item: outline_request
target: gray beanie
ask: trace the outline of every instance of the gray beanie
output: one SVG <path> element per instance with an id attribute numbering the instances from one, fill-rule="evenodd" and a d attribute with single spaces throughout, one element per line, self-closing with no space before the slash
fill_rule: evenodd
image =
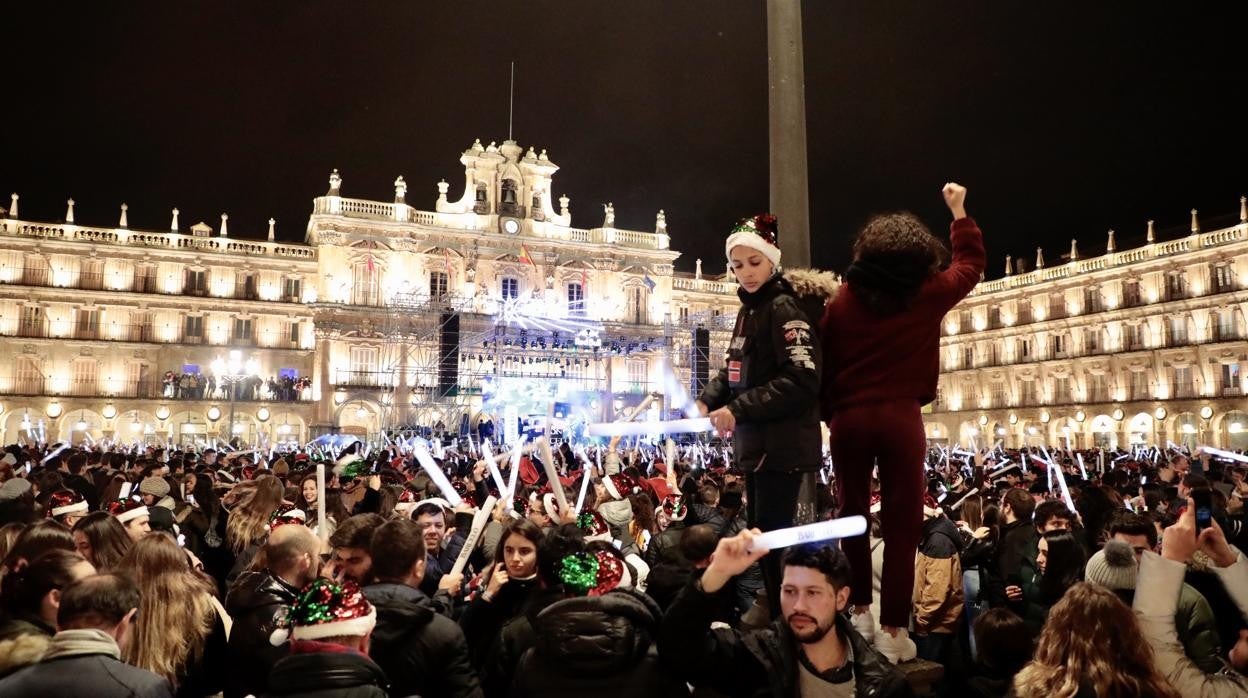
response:
<path id="1" fill-rule="evenodd" d="M 16 477 L 4 482 L 0 489 L 0 501 L 4 501 L 15 500 L 32 489 L 31 484 L 27 479 Z"/>
<path id="2" fill-rule="evenodd" d="M 1138 565 L 1133 550 L 1126 542 L 1111 540 L 1106 543 L 1103 549 L 1092 556 L 1085 565 L 1085 580 L 1114 591 L 1135 589 L 1138 573 Z"/>

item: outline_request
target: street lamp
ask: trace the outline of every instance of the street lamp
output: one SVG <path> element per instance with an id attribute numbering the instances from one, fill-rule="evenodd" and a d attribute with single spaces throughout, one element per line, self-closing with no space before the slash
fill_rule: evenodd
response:
<path id="1" fill-rule="evenodd" d="M 218 380 L 229 386 L 230 408 L 228 434 L 228 438 L 232 440 L 235 432 L 235 405 L 237 384 L 248 377 L 259 374 L 259 363 L 250 357 L 244 363 L 240 350 L 231 350 L 227 361 L 219 357 L 212 362 L 211 366 L 214 374 Z"/>

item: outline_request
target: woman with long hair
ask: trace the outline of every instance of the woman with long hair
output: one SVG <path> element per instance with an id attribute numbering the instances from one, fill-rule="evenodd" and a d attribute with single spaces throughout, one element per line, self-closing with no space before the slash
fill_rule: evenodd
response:
<path id="1" fill-rule="evenodd" d="M 235 559 L 226 580 L 227 587 L 237 575 L 249 568 L 253 558 L 266 539 L 269 531 L 269 522 L 273 513 L 283 501 L 284 489 L 280 480 L 270 475 L 262 475 L 253 480 L 238 483 L 223 499 L 222 504 L 228 511 L 226 526 L 226 541 Z"/>
<path id="2" fill-rule="evenodd" d="M 516 615 L 523 613 L 540 586 L 537 567 L 537 549 L 542 537 L 542 529 L 527 518 L 510 519 L 504 526 L 493 556 L 494 563 L 486 569 L 482 577 L 482 590 L 468 605 L 460 619 L 474 666 L 483 667 L 483 663 L 502 627 Z"/>
<path id="3" fill-rule="evenodd" d="M 651 538 L 658 533 L 654 510 L 655 506 L 652 502 L 649 495 L 643 492 L 628 496 L 633 512 L 633 517 L 629 524 L 628 532 L 637 550 L 637 555 L 643 555 L 647 549 Z"/>
<path id="4" fill-rule="evenodd" d="M 1038 570 L 1034 578 L 1022 585 L 1025 607 L 1023 616 L 1033 634 L 1039 633 L 1045 622 L 1050 610 L 1074 584 L 1082 581 L 1086 562 L 1086 554 L 1081 544 L 1072 532 L 1063 530 L 1054 530 L 1043 533 L 1038 540 L 1036 561 Z"/>
<path id="5" fill-rule="evenodd" d="M 961 556 L 966 627 L 970 630 L 977 616 L 988 604 L 980 597 L 983 587 L 982 576 L 995 554 L 998 536 L 997 527 L 985 525 L 983 513 L 983 498 L 978 495 L 970 495 L 962 498 L 958 511 L 958 525 L 964 547 Z M 972 658 L 976 655 L 976 639 L 974 633 L 968 632 L 967 636 Z"/>
<path id="6" fill-rule="evenodd" d="M 76 550 L 102 573 L 115 570 L 134 543 L 124 528 L 113 516 L 104 512 L 92 512 L 73 526 L 72 535 Z"/>
<path id="7" fill-rule="evenodd" d="M 7 523 L 0 527 L 0 560 L 5 559 L 12 548 L 18 536 L 25 527 L 25 524 L 17 523 Z"/>
<path id="8" fill-rule="evenodd" d="M 1072 698 L 1078 694 L 1110 698 L 1180 698 L 1180 694 L 1158 673 L 1151 649 L 1140 630 L 1134 612 L 1111 591 L 1094 584 L 1080 582 L 1074 585 L 1053 607 L 1040 635 L 1033 660 L 1019 672 L 1014 681 L 1014 693 L 1020 698 Z"/>
<path id="9" fill-rule="evenodd" d="M 878 635 L 872 615 L 871 554 L 867 537 L 848 538 L 842 544 L 852 569 L 851 600 L 854 626 L 893 663 L 914 657 L 916 649 L 908 634 L 915 574 L 915 556 L 922 528 L 925 485 L 923 466 L 927 445 L 921 409 L 936 398 L 942 318 L 977 285 L 986 264 L 982 233 L 964 209 L 966 189 L 950 182 L 941 193 L 954 219 L 951 225 L 952 263 L 945 269 L 946 249 L 918 218 L 906 212 L 875 216 L 860 231 L 853 245 L 853 262 L 846 273 L 846 282 L 826 310 L 820 328 L 824 370 L 821 389 L 821 411 L 830 429 L 832 458 L 837 466 L 839 516 L 869 515 L 872 473 L 878 469 L 884 542 L 884 559 Z"/>
<path id="10" fill-rule="evenodd" d="M 162 533 L 152 533 L 135 543 L 116 571 L 133 579 L 139 587 L 141 598 L 139 610 L 124 657 L 126 662 L 164 677 L 174 685 L 178 696 L 208 696 L 221 692 L 227 664 L 225 626 L 213 598 L 215 587 L 209 579 L 191 569 L 185 554 L 172 537 Z"/>
<path id="11" fill-rule="evenodd" d="M 307 524 L 316 533 L 320 536 L 320 526 L 324 525 L 328 527 L 327 537 L 332 535 L 339 523 L 346 520 L 350 515 L 346 508 L 342 503 L 340 491 L 328 487 L 332 478 L 327 479 L 327 488 L 325 499 L 326 522 L 321 522 L 318 517 L 318 497 L 315 472 L 305 476 L 299 483 L 299 496 L 295 501 L 296 506 L 305 512 Z"/>
<path id="12" fill-rule="evenodd" d="M 29 525 L 18 534 L 6 556 L 0 564 L 0 575 L 6 575 L 10 572 L 21 567 L 40 555 L 55 549 L 74 551 L 75 547 L 70 530 L 62 524 L 53 520 L 45 519 Z"/>

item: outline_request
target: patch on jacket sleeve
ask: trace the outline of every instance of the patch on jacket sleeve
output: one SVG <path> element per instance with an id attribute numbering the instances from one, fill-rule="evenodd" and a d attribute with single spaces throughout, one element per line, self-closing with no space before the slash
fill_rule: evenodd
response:
<path id="1" fill-rule="evenodd" d="M 791 320 L 784 323 L 782 327 L 786 350 L 788 354 L 789 361 L 798 366 L 810 370 L 816 369 L 811 352 L 811 342 L 812 338 L 810 324 L 803 320 Z"/>

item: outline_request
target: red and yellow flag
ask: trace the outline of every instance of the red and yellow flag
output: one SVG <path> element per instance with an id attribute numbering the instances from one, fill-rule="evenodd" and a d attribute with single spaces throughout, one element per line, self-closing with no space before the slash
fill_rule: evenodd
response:
<path id="1" fill-rule="evenodd" d="M 528 263 L 536 267 L 536 264 L 529 251 L 527 248 L 527 246 L 522 244 L 521 248 L 521 252 L 518 259 L 522 262 Z"/>

